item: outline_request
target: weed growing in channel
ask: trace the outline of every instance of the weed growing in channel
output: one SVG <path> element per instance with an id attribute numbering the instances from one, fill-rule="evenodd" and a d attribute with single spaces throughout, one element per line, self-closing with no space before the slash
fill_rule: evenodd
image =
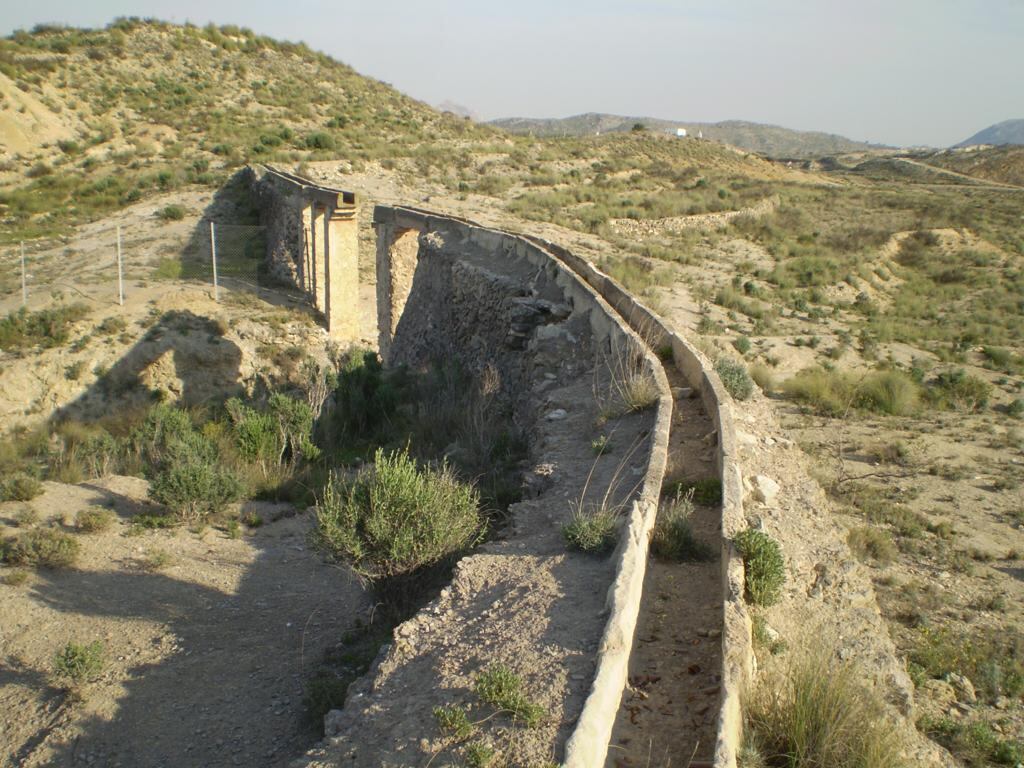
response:
<path id="1" fill-rule="evenodd" d="M 651 549 L 657 557 L 667 560 L 678 561 L 707 561 L 714 558 L 714 550 L 694 536 L 690 522 L 693 512 L 694 488 L 684 491 L 678 491 L 661 506 L 651 541 Z"/>

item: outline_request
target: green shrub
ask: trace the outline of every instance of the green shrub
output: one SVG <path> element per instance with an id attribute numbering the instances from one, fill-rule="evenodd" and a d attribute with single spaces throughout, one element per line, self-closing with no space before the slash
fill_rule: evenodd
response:
<path id="1" fill-rule="evenodd" d="M 746 400 L 753 392 L 753 382 L 748 373 L 745 366 L 740 362 L 728 357 L 722 356 L 715 362 L 714 368 L 726 389 L 732 397 L 738 400 Z"/>
<path id="2" fill-rule="evenodd" d="M 749 338 L 745 336 L 740 336 L 733 340 L 732 345 L 740 355 L 745 355 L 751 350 L 751 343 Z"/>
<path id="3" fill-rule="evenodd" d="M 690 522 L 692 516 L 694 491 L 677 491 L 674 497 L 662 506 L 658 514 L 651 541 L 651 547 L 654 554 L 660 558 L 675 561 L 706 561 L 714 558 L 714 550 L 705 543 L 698 540 L 693 534 Z"/>
<path id="4" fill-rule="evenodd" d="M 837 659 L 833 652 L 813 648 L 804 653 L 789 655 L 789 665 L 771 670 L 744 704 L 747 764 L 789 768 L 900 768 L 901 743 L 878 694 L 863 684 L 863 673 L 852 665 Z"/>
<path id="5" fill-rule="evenodd" d="M 74 688 L 96 679 L 102 671 L 104 664 L 104 647 L 101 641 L 94 641 L 88 644 L 81 644 L 73 642 L 68 642 L 55 657 L 53 664 L 55 678 L 69 687 Z"/>
<path id="6" fill-rule="evenodd" d="M 777 602 L 781 596 L 782 587 L 785 581 L 785 563 L 778 543 L 763 531 L 752 529 L 747 529 L 736 536 L 734 542 L 744 561 L 745 571 L 745 584 L 748 600 L 756 605 L 767 607 Z"/>
<path id="7" fill-rule="evenodd" d="M 386 454 L 381 448 L 375 452 L 373 468 L 364 468 L 351 483 L 334 474 L 325 487 L 317 515 L 319 539 L 330 551 L 347 559 L 357 571 L 372 579 L 378 579 L 409 574 L 420 568 L 441 562 L 476 544 L 484 534 L 485 526 L 478 508 L 479 496 L 473 487 L 458 480 L 446 464 L 436 469 L 418 467 L 406 450 Z"/>
<path id="8" fill-rule="evenodd" d="M 566 544 L 573 549 L 592 554 L 601 554 L 613 549 L 618 539 L 619 516 L 614 511 L 605 508 L 587 509 L 576 507 L 570 522 L 562 527 L 561 531 Z"/>
<path id="9" fill-rule="evenodd" d="M 545 710 L 537 704 L 530 701 L 523 691 L 521 679 L 503 664 L 495 663 L 490 666 L 476 678 L 474 690 L 481 700 L 508 714 L 516 721 L 520 721 L 529 728 L 538 726 L 546 715 Z"/>
<path id="10" fill-rule="evenodd" d="M 45 528 L 29 530 L 3 542 L 3 562 L 14 565 L 30 565 L 56 569 L 71 567 L 79 554 L 79 543 L 70 535 L 55 529 Z"/>
<path id="11" fill-rule="evenodd" d="M 149 495 L 153 500 L 166 506 L 181 519 L 195 523 L 221 510 L 242 495 L 242 484 L 231 471 L 218 464 L 193 460 L 178 464 L 174 464 L 158 472 L 150 484 Z"/>
<path id="12" fill-rule="evenodd" d="M 18 472 L 0 483 L 0 501 L 28 501 L 40 495 L 43 491 L 42 483 L 37 479 L 23 472 Z"/>
<path id="13" fill-rule="evenodd" d="M 78 512 L 76 516 L 76 527 L 80 530 L 88 533 L 105 531 L 112 527 L 117 519 L 116 513 L 110 509 L 98 506 L 91 506 Z"/>

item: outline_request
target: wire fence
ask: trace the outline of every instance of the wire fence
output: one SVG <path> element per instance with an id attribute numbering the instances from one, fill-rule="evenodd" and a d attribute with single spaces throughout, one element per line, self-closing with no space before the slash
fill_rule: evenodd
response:
<path id="1" fill-rule="evenodd" d="M 214 300 L 220 300 L 224 291 L 283 288 L 271 280 L 266 264 L 266 232 L 263 226 L 230 224 L 203 221 L 190 232 L 161 233 L 146 225 L 102 226 L 87 229 L 68 239 L 41 239 L 0 247 L 0 309 L 5 313 L 19 308 L 38 309 L 58 301 L 85 298 L 100 303 L 122 304 L 135 292 L 169 281 L 208 287 Z"/>

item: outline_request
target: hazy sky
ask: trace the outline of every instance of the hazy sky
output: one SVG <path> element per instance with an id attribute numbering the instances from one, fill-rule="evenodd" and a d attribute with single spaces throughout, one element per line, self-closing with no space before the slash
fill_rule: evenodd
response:
<path id="1" fill-rule="evenodd" d="M 994 122 L 1024 117 L 1024 0 L 706 0 L 644 0 L 640 2 L 597 0 L 517 0 L 499 3 L 482 0 L 371 0 L 356 3 L 291 0 L 280 2 L 173 0 L 51 0 L 37 4 L 5 0 L 0 13 L 0 34 L 50 21 L 98 27 L 123 14 L 177 21 L 235 23 L 284 40 L 303 41 L 432 105 L 451 99 L 486 119 L 504 116 L 564 116 L 591 111 L 698 121 L 741 119 L 843 134 L 851 138 L 899 145 L 956 143 Z"/>

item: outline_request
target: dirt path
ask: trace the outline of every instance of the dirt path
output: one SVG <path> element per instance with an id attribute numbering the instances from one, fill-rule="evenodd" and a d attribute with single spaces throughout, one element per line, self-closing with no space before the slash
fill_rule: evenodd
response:
<path id="1" fill-rule="evenodd" d="M 299 515 L 269 522 L 290 509 L 278 505 L 256 504 L 266 524 L 235 539 L 211 528 L 198 535 L 183 529 L 133 534 L 126 518 L 145 506 L 145 480 L 113 477 L 73 486 L 46 482 L 46 493 L 29 503 L 44 526 L 49 520 L 62 527 L 89 504 L 112 504 L 121 518 L 111 531 L 76 535 L 82 550 L 75 570 L 37 571 L 21 586 L 0 586 L 0 766 L 107 766 L 280 766 L 317 740 L 317 732 L 304 720 L 303 685 L 324 650 L 367 609 L 362 589 L 346 571 L 326 565 L 307 543 L 310 516 Z M 83 703 L 72 706 L 50 679 L 54 655 L 68 642 L 88 643 L 103 642 L 105 665 L 100 680 L 87 686 Z M 0 522 L 9 534 L 17 503 L 0 504 Z M 167 563 L 154 567 L 155 553 L 162 553 Z"/>
<path id="2" fill-rule="evenodd" d="M 611 740 L 606 765 L 610 768 L 685 768 L 692 760 L 712 759 L 714 749 L 720 689 L 722 613 L 720 561 L 681 563 L 663 561 L 652 557 L 646 570 L 641 607 L 630 660 L 629 678 Z M 714 428 L 697 398 L 677 399 L 674 410 L 666 477 L 669 481 L 702 479 L 715 476 L 713 442 L 706 440 Z M 718 551 L 721 534 L 721 508 L 697 505 L 691 520 L 695 536 Z M 682 376 L 670 366 L 665 369 L 673 386 L 683 386 Z"/>

